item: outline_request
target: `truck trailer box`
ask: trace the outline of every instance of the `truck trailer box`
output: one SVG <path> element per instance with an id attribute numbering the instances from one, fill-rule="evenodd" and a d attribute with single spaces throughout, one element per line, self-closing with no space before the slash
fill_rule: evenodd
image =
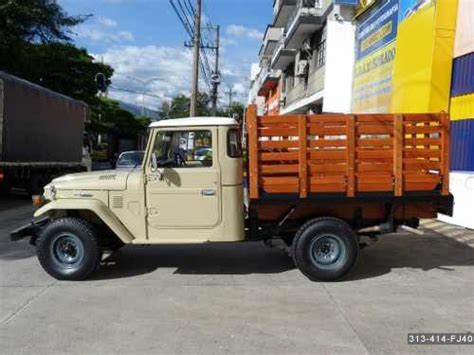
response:
<path id="1" fill-rule="evenodd" d="M 84 126 L 88 108 L 86 104 L 0 71 L 0 163 L 47 163 L 56 162 L 63 163 L 82 162 L 82 146 Z"/>

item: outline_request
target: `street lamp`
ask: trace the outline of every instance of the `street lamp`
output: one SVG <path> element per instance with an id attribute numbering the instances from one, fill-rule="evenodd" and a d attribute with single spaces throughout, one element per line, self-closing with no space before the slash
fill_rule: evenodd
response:
<path id="1" fill-rule="evenodd" d="M 165 80 L 164 78 L 158 77 L 154 77 L 147 80 L 143 80 L 139 78 L 131 76 L 127 76 L 128 78 L 136 81 L 143 85 L 144 89 L 150 84 L 155 81 Z M 145 116 L 145 97 L 146 91 L 142 91 L 141 93 L 142 97 L 142 111 L 141 115 L 144 116 Z"/>

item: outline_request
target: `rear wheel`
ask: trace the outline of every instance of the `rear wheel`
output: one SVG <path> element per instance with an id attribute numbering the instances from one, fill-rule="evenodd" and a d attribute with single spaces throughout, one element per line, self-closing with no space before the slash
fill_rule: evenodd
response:
<path id="1" fill-rule="evenodd" d="M 59 280 L 82 280 L 88 277 L 98 266 L 100 262 L 101 251 L 93 228 L 90 224 L 83 220 L 76 218 L 62 218 L 51 222 L 42 230 L 37 241 L 37 252 L 39 261 L 42 266 L 50 275 Z"/>
<path id="2" fill-rule="evenodd" d="M 343 277 L 351 271 L 357 260 L 359 252 L 359 248 L 357 237 L 350 226 L 343 221 L 335 218 L 327 217 L 314 219 L 308 222 L 301 227 L 294 238 L 292 246 L 292 253 L 295 264 L 300 270 L 304 274 L 311 280 L 334 281 Z"/>

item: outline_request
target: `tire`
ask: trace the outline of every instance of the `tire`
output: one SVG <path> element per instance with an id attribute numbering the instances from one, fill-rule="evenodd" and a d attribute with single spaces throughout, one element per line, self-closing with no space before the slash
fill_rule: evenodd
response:
<path id="1" fill-rule="evenodd" d="M 101 256 L 101 252 L 95 232 L 92 226 L 86 221 L 76 218 L 62 218 L 53 221 L 46 225 L 41 231 L 37 241 L 37 255 L 40 263 L 46 272 L 58 280 L 83 280 L 89 276 L 99 265 Z"/>
<path id="2" fill-rule="evenodd" d="M 298 231 L 293 241 L 292 248 L 292 254 L 295 265 L 303 274 L 313 281 L 335 281 L 340 279 L 347 275 L 354 267 L 358 258 L 359 252 L 359 247 L 357 237 L 350 226 L 343 221 L 336 218 L 328 217 L 324 217 L 309 221 L 302 226 Z"/>

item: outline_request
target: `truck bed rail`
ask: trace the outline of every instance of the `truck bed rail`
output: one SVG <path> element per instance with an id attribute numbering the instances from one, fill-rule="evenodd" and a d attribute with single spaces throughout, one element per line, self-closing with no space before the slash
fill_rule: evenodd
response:
<path id="1" fill-rule="evenodd" d="M 257 117 L 256 107 L 252 105 L 247 108 L 246 120 L 248 137 L 249 179 L 249 192 L 251 200 L 259 198 L 261 192 L 280 194 L 297 194 L 302 198 L 314 193 L 343 193 L 352 198 L 361 192 L 391 192 L 395 196 L 402 196 L 407 192 L 438 191 L 443 195 L 449 195 L 449 115 L 445 113 L 433 114 L 360 114 L 354 115 L 336 114 L 269 116 Z"/>

